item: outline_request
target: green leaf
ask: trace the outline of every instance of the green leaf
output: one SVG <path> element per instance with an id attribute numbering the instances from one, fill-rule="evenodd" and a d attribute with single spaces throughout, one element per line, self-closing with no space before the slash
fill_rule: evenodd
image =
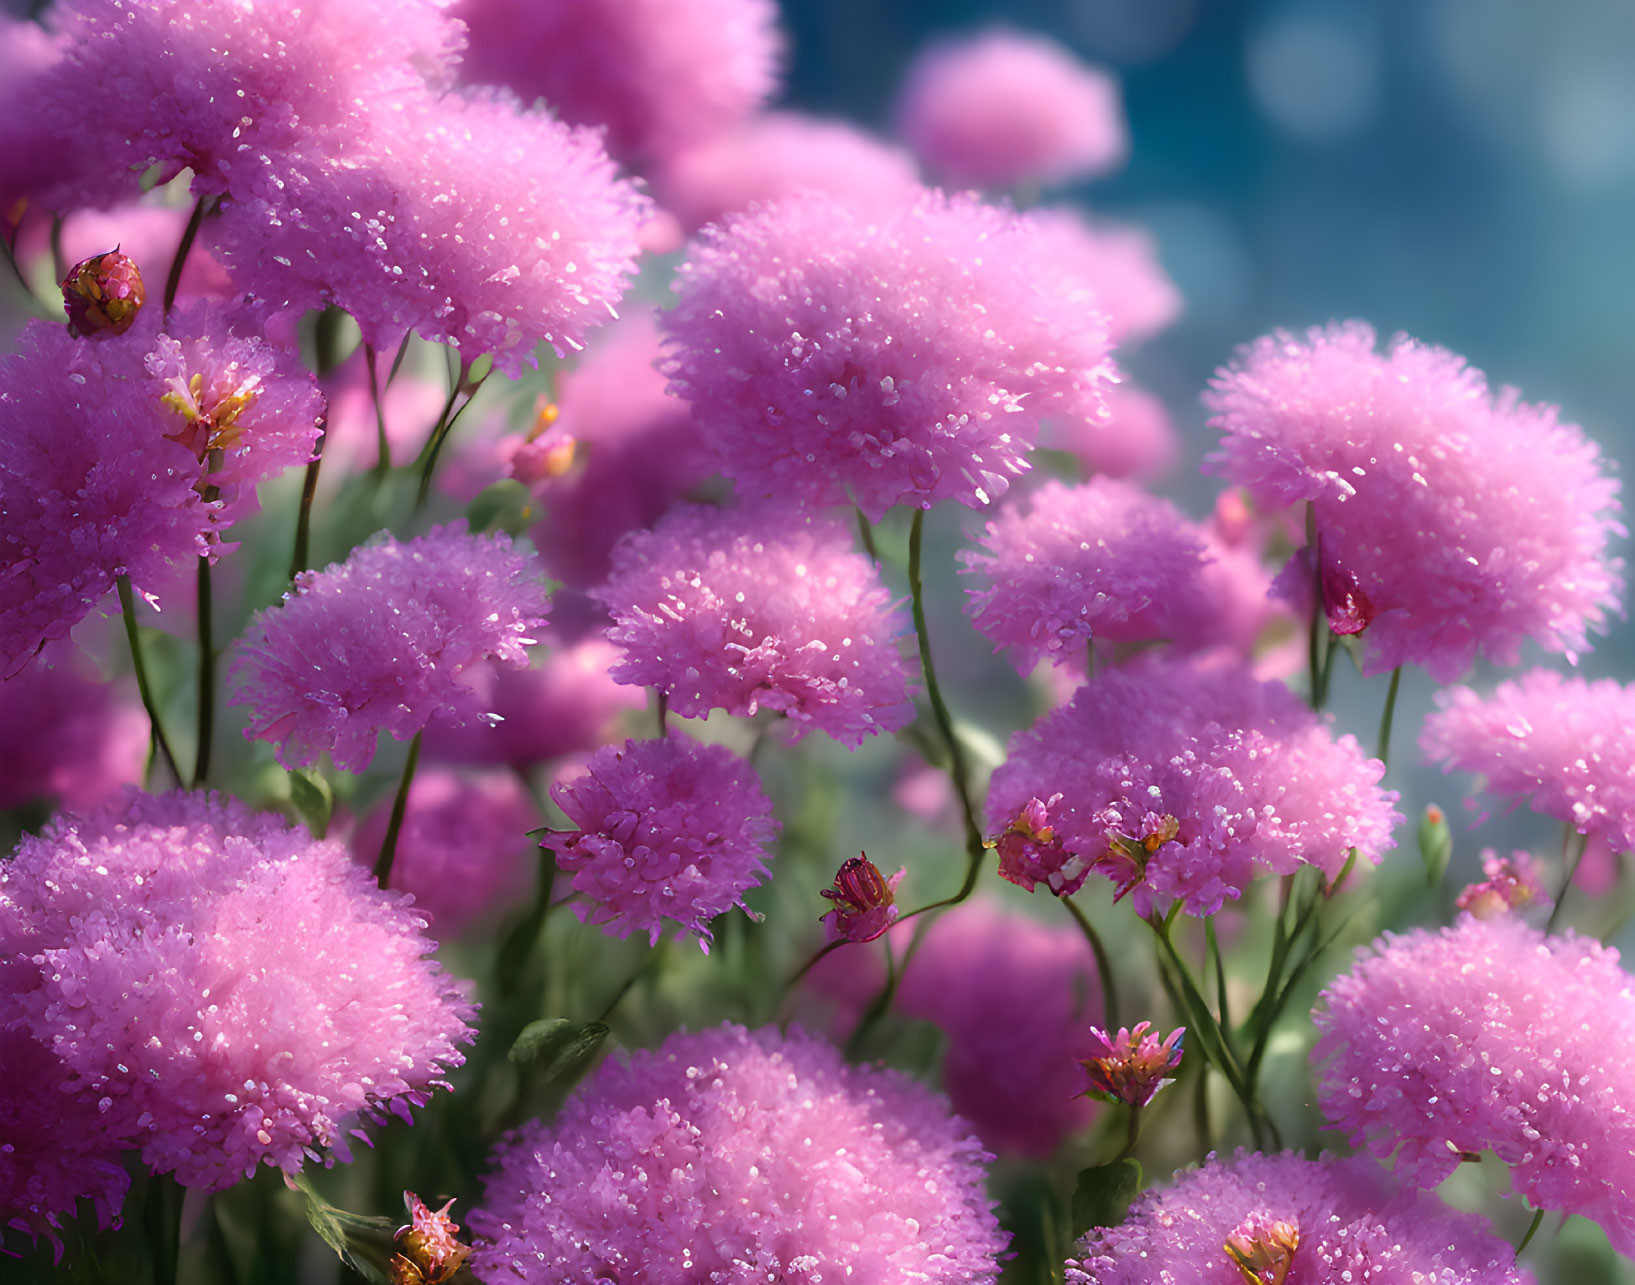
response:
<path id="1" fill-rule="evenodd" d="M 472 500 L 467 510 L 468 526 L 473 533 L 482 533 L 497 529 L 515 537 L 521 535 L 540 517 L 541 509 L 533 494 L 516 479 L 506 478 L 487 487 Z"/>
<path id="2" fill-rule="evenodd" d="M 290 799 L 301 818 L 316 839 L 325 839 L 333 808 L 333 794 L 328 782 L 318 770 L 310 768 L 299 768 L 288 771 Z"/>
<path id="3" fill-rule="evenodd" d="M 1429 886 L 1435 888 L 1440 884 L 1447 870 L 1451 856 L 1453 843 L 1451 831 L 1444 813 L 1437 805 L 1428 805 L 1418 827 L 1418 842 Z"/>
<path id="4" fill-rule="evenodd" d="M 1072 1238 L 1076 1241 L 1093 1228 L 1115 1226 L 1123 1221 L 1130 1203 L 1142 1186 L 1142 1172 L 1140 1164 L 1131 1156 L 1110 1163 L 1086 1169 L 1080 1173 L 1071 1204 L 1071 1222 Z"/>
<path id="5" fill-rule="evenodd" d="M 609 1027 L 601 1022 L 577 1023 L 565 1018 L 551 1018 L 532 1022 L 519 1034 L 508 1055 L 514 1063 L 537 1063 L 537 1076 L 540 1083 L 570 1085 L 576 1081 L 595 1056 L 609 1032 Z"/>
<path id="6" fill-rule="evenodd" d="M 395 1231 L 398 1224 L 391 1219 L 354 1214 L 331 1205 L 317 1193 L 306 1174 L 298 1173 L 285 1180 L 304 1195 L 307 1219 L 315 1231 L 337 1254 L 339 1258 L 372 1285 L 392 1285 L 390 1260 L 396 1249 Z"/>

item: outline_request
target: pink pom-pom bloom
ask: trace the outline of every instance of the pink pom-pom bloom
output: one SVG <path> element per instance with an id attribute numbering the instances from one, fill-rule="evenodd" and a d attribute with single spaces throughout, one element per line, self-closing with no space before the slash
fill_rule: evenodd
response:
<path id="1" fill-rule="evenodd" d="M 1331 1123 L 1381 1158 L 1396 1152 L 1395 1171 L 1424 1187 L 1436 1186 L 1466 1159 L 1491 1149 L 1511 1170 L 1512 1187 L 1535 1208 L 1582 1214 L 1601 1225 L 1620 1254 L 1635 1254 L 1635 1125 L 1627 1105 L 1635 1085 L 1635 992 L 1616 952 L 1574 934 L 1548 938 L 1512 914 L 1482 920 L 1466 914 L 1451 928 L 1384 935 L 1351 971 L 1332 982 L 1313 1018 L 1323 1033 L 1312 1053 L 1314 1063 L 1324 1063 L 1318 1102 Z"/>
<path id="2" fill-rule="evenodd" d="M 1510 388 L 1491 395 L 1484 377 L 1453 354 L 1399 335 L 1382 357 L 1369 326 L 1354 322 L 1311 331 L 1303 340 L 1279 331 L 1243 351 L 1237 364 L 1218 373 L 1205 400 L 1224 439 L 1208 465 L 1270 505 L 1310 502 L 1316 536 L 1288 572 L 1321 587 L 1322 607 L 1335 634 L 1364 634 L 1367 673 L 1418 662 L 1444 683 L 1460 676 L 1479 652 L 1502 664 L 1514 664 L 1526 638 L 1572 657 L 1617 604 L 1622 564 L 1608 555 L 1608 543 L 1624 530 L 1616 521 L 1618 482 L 1607 475 L 1599 449 L 1576 425 L 1559 422 L 1555 408 L 1523 403 Z"/>
<path id="3" fill-rule="evenodd" d="M 1518 851 L 1507 857 L 1500 857 L 1490 849 L 1483 852 L 1483 881 L 1466 886 L 1458 896 L 1456 903 L 1458 910 L 1468 911 L 1479 918 L 1489 918 L 1510 913 L 1538 903 L 1549 907 L 1551 900 L 1544 891 L 1537 865 L 1529 853 Z"/>
<path id="4" fill-rule="evenodd" d="M 0 514 L 0 676 L 16 672 L 43 642 L 62 637 L 108 594 L 121 574 L 139 591 L 149 591 L 173 581 L 175 568 L 211 551 L 222 527 L 253 505 L 253 484 L 310 455 L 324 405 L 312 379 L 260 340 L 235 336 L 226 313 L 204 306 L 176 314 L 168 335 L 140 323 L 124 334 L 75 340 L 64 327 L 36 321 L 23 330 L 19 351 L 0 360 Z"/>
<path id="5" fill-rule="evenodd" d="M 1008 760 L 994 774 L 986 811 L 1001 844 L 1014 827 L 1036 835 L 1001 873 L 1029 889 L 1042 882 L 1059 896 L 1074 893 L 1093 868 L 1116 882 L 1120 896 L 1134 889 L 1137 912 L 1148 915 L 1158 901 L 1180 900 L 1188 914 L 1213 915 L 1227 899 L 1237 899 L 1258 873 L 1290 874 L 1306 863 L 1337 879 L 1351 849 L 1374 864 L 1392 844 L 1396 794 L 1380 788 L 1384 765 L 1365 756 L 1352 735 L 1338 737 L 1281 683 L 1256 681 L 1242 664 L 1217 658 L 1202 662 L 1143 660 L 1098 675 L 1063 706 L 1011 740 Z"/>
<path id="6" fill-rule="evenodd" d="M 610 318 L 634 273 L 638 232 L 651 203 L 627 180 L 619 179 L 596 134 L 567 127 L 541 110 L 525 110 L 501 92 L 409 94 L 374 115 L 345 152 L 298 158 L 223 216 L 216 236 L 236 282 L 275 307 L 307 309 L 333 303 L 349 311 L 376 350 L 390 350 L 408 330 L 456 348 L 468 362 L 486 353 L 506 375 L 535 362 L 533 347 L 542 340 L 560 352 L 581 347 L 587 331 Z"/>
<path id="7" fill-rule="evenodd" d="M 484 717 L 477 693 L 462 676 L 483 659 L 525 668 L 534 632 L 543 624 L 549 607 L 543 584 L 504 534 L 474 536 L 455 523 L 403 544 L 390 536 L 353 550 L 344 563 L 300 574 L 280 605 L 256 614 L 230 668 L 235 682 L 234 703 L 248 707 L 247 737 L 272 741 L 285 767 L 310 764 L 327 750 L 339 768 L 358 772 L 373 759 L 380 730 L 406 741 L 435 719 L 457 724 Z"/>
<path id="8" fill-rule="evenodd" d="M 95 806 L 123 785 L 142 782 L 150 735 L 147 719 L 132 689 L 100 681 L 78 658 L 59 657 L 54 665 L 36 661 L 12 678 L 0 682 L 0 774 L 0 810 L 15 809 L 40 799 L 76 810 Z"/>
<path id="9" fill-rule="evenodd" d="M 992 1285 L 1005 1242 L 984 1191 L 986 1153 L 941 1098 L 897 1072 L 845 1063 L 835 1048 L 794 1028 L 787 1034 L 729 1026 L 670 1036 L 660 1048 L 607 1062 L 549 1124 L 531 1124 L 499 1145 L 482 1204 L 468 1219 L 478 1241 L 470 1263 L 479 1279 L 542 1285 L 566 1280 L 691 1281 L 851 1281 L 861 1285 Z"/>
<path id="10" fill-rule="evenodd" d="M 1160 1090 L 1174 1080 L 1168 1073 L 1178 1068 L 1182 1060 L 1185 1028 L 1177 1028 L 1164 1039 L 1151 1030 L 1151 1023 L 1143 1021 L 1132 1029 L 1121 1027 L 1115 1036 L 1097 1027 L 1089 1028 L 1093 1046 L 1089 1056 L 1080 1060 L 1089 1082 L 1088 1095 L 1110 1103 L 1121 1103 L 1133 1108 L 1144 1108 Z"/>
<path id="11" fill-rule="evenodd" d="M 1452 1210 L 1427 1193 L 1395 1189 L 1389 1177 L 1367 1159 L 1308 1159 L 1295 1153 L 1265 1154 L 1241 1152 L 1227 1161 L 1211 1155 L 1202 1167 L 1181 1172 L 1171 1186 L 1143 1193 L 1120 1226 L 1092 1230 L 1080 1246 L 1081 1261 L 1069 1261 L 1067 1279 L 1070 1285 L 1356 1285 L 1366 1282 L 1420 1282 L 1453 1285 L 1533 1285 L 1533 1274 L 1516 1266 L 1514 1247 L 1499 1239 L 1481 1217 Z"/>
<path id="12" fill-rule="evenodd" d="M 1072 207 L 1054 207 L 1033 211 L 1031 217 L 1050 247 L 1050 254 L 1059 271 L 1082 277 L 1090 286 L 1102 311 L 1107 315 L 1110 337 L 1118 347 L 1133 347 L 1168 327 L 1181 313 L 1184 300 L 1160 263 L 1155 238 L 1143 228 L 1103 219 L 1090 220 Z"/>
<path id="13" fill-rule="evenodd" d="M 646 708 L 647 696 L 643 690 L 614 682 L 608 672 L 620 656 L 617 648 L 603 639 L 595 638 L 554 650 L 532 668 L 518 669 L 503 665 L 482 667 L 467 674 L 486 707 L 502 721 L 480 720 L 454 727 L 436 721 L 427 727 L 423 746 L 427 757 L 433 761 L 526 768 L 546 761 L 599 748 L 611 740 L 620 715 Z"/>
<path id="14" fill-rule="evenodd" d="M 573 875 L 572 886 L 583 898 L 572 903 L 578 918 L 620 938 L 644 931 L 655 944 L 667 920 L 696 935 L 704 952 L 713 938 L 708 921 L 743 903 L 742 894 L 765 877 L 767 849 L 780 830 L 752 765 L 722 746 L 707 746 L 680 736 L 604 747 L 588 759 L 585 774 L 552 786 L 551 796 L 577 830 L 550 832 L 541 844 L 555 852 L 559 868 Z"/>
<path id="15" fill-rule="evenodd" d="M 93 814 L 59 819 L 21 845 L 0 870 L 0 962 L 17 979 L 16 1022 L 62 1060 L 52 1082 L 67 1102 L 96 1102 L 105 1136 L 141 1150 L 147 1164 L 189 1186 L 225 1188 L 264 1162 L 294 1172 L 322 1148 L 345 1159 L 348 1134 L 363 1121 L 422 1103 L 443 1069 L 463 1061 L 456 1045 L 472 1039 L 471 1010 L 448 977 L 426 958 L 432 944 L 404 898 L 380 891 L 339 842 L 323 842 L 227 798 L 182 792 L 156 797 L 132 793 Z"/>
<path id="16" fill-rule="evenodd" d="M 901 868 L 889 878 L 884 877 L 877 866 L 863 853 L 857 858 L 849 858 L 843 862 L 834 879 L 834 887 L 820 890 L 820 894 L 832 903 L 832 909 L 823 916 L 830 942 L 866 943 L 882 936 L 900 916 L 900 910 L 895 901 L 895 891 L 907 872 Z"/>
<path id="17" fill-rule="evenodd" d="M 1049 39 L 996 28 L 973 37 L 935 42 L 918 56 L 906 74 L 896 107 L 897 130 L 936 179 L 950 186 L 1000 189 L 1071 182 L 1106 172 L 1124 161 L 1129 146 L 1116 80 L 1080 62 L 1071 51 Z"/>
<path id="18" fill-rule="evenodd" d="M 527 894 L 533 878 L 532 844 L 525 832 L 541 823 L 538 812 L 517 776 L 500 770 L 465 777 L 439 768 L 419 771 L 413 780 L 397 841 L 390 879 L 392 889 L 411 894 L 440 940 L 455 936 L 474 924 L 495 919 Z M 351 849 L 359 863 L 372 868 L 380 852 L 393 800 L 384 797 L 351 838 Z"/>
<path id="19" fill-rule="evenodd" d="M 815 727 L 854 749 L 868 736 L 904 727 L 914 716 L 898 641 L 905 624 L 872 560 L 852 550 L 850 533 L 837 522 L 765 507 L 724 510 L 685 505 L 672 511 L 651 531 L 630 536 L 615 551 L 611 579 L 597 594 L 614 619 L 607 637 L 624 649 L 624 659 L 610 672 L 618 682 L 658 688 L 682 716 L 702 716 L 714 708 L 749 716 L 764 708 L 788 715 L 796 737 Z"/>
<path id="20" fill-rule="evenodd" d="M 980 587 L 968 590 L 967 615 L 997 649 L 1010 648 L 1018 672 L 1027 674 L 1046 658 L 1056 664 L 1083 661 L 1088 642 L 1111 646 L 1166 641 L 1188 651 L 1240 640 L 1231 636 L 1240 614 L 1228 609 L 1230 582 L 1209 574 L 1213 560 L 1206 533 L 1167 502 L 1124 482 L 1099 477 L 1077 487 L 1050 480 L 1033 493 L 1028 511 L 1010 505 L 978 536 L 983 551 L 964 551 L 960 556 Z"/>
<path id="21" fill-rule="evenodd" d="M 907 153 L 845 122 L 789 112 L 773 112 L 756 117 L 735 130 L 679 154 L 665 166 L 655 185 L 663 205 L 691 230 L 762 202 L 777 200 L 803 190 L 828 192 L 857 208 L 886 212 L 916 199 L 920 190 L 915 162 Z"/>
<path id="22" fill-rule="evenodd" d="M 609 149 L 624 163 L 639 170 L 730 128 L 765 102 L 775 89 L 781 48 L 775 0 L 462 0 L 455 13 L 468 24 L 470 45 L 461 72 L 467 82 L 506 85 L 527 102 L 542 97 L 562 119 L 572 124 L 606 128 Z"/>
<path id="23" fill-rule="evenodd" d="M 1534 811 L 1562 820 L 1578 832 L 1604 840 L 1615 853 L 1635 850 L 1635 690 L 1611 680 L 1590 681 L 1535 669 L 1514 680 L 1502 683 L 1485 699 L 1470 688 L 1454 688 L 1437 695 L 1438 709 L 1427 717 L 1419 742 L 1425 757 L 1445 767 L 1481 775 L 1486 791 L 1520 802 L 1524 797 Z"/>
<path id="24" fill-rule="evenodd" d="M 679 273 L 679 305 L 664 318 L 671 343 L 671 387 L 691 402 L 706 444 L 742 493 L 820 505 L 855 502 L 875 521 L 899 500 L 925 507 L 951 497 L 978 508 L 1005 491 L 1009 477 L 1022 472 L 1042 418 L 1100 418 L 1105 412 L 1103 388 L 1112 373 L 1105 324 L 1085 283 L 1048 270 L 1048 247 L 1026 215 L 931 191 L 888 216 L 867 216 L 833 196 L 808 191 L 704 229 Z"/>

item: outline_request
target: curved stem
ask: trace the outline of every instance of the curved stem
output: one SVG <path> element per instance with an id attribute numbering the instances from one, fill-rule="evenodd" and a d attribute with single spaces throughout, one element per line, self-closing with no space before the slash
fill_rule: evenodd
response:
<path id="1" fill-rule="evenodd" d="M 215 700 L 215 674 L 216 658 L 213 640 L 212 572 L 209 556 L 200 556 L 198 560 L 197 591 L 197 630 L 199 651 L 197 685 L 197 748 L 192 785 L 194 789 L 200 788 L 208 775 L 212 748 Z"/>
<path id="2" fill-rule="evenodd" d="M 1060 901 L 1074 918 L 1091 949 L 1096 961 L 1103 1003 L 1103 1025 L 1110 1031 L 1115 1031 L 1122 1026 L 1116 988 L 1113 978 L 1110 957 L 1098 932 L 1080 907 L 1068 897 L 1061 897 Z"/>
<path id="3" fill-rule="evenodd" d="M 196 202 L 172 260 L 167 276 L 163 298 L 163 314 L 167 319 L 174 305 L 187 259 L 202 222 L 208 198 L 200 197 Z"/>
<path id="4" fill-rule="evenodd" d="M 1546 934 L 1553 933 L 1565 900 L 1576 876 L 1577 871 L 1587 849 L 1589 838 L 1587 834 L 1574 834 L 1569 828 L 1567 846 L 1568 853 L 1566 873 L 1545 927 Z"/>
<path id="5" fill-rule="evenodd" d="M 388 887 L 399 836 L 404 818 L 409 791 L 417 767 L 423 732 L 417 732 L 412 740 L 392 808 L 385 837 L 373 871 L 380 888 Z"/>
<path id="6" fill-rule="evenodd" d="M 878 563 L 880 559 L 875 543 L 872 525 L 860 507 L 854 507 L 855 516 L 861 542 L 871 560 Z"/>
<path id="7" fill-rule="evenodd" d="M 1514 1257 L 1518 1262 L 1520 1257 L 1540 1228 L 1545 1211 L 1542 1207 L 1536 1210 L 1528 1228 L 1517 1246 Z"/>
<path id="8" fill-rule="evenodd" d="M 870 1031 L 889 1009 L 894 999 L 901 975 L 888 937 L 882 937 L 887 967 L 887 980 L 885 985 L 862 1016 L 845 1044 L 844 1055 L 848 1061 L 856 1059 Z"/>
<path id="9" fill-rule="evenodd" d="M 327 427 L 320 434 L 314 448 L 314 453 L 306 468 L 298 512 L 289 576 L 292 581 L 308 567 L 311 512 L 322 461 L 322 453 L 327 434 Z"/>
<path id="10" fill-rule="evenodd" d="M 377 461 L 372 475 L 378 483 L 391 469 L 390 447 L 384 413 L 382 391 L 379 384 L 377 372 L 377 356 L 373 345 L 364 344 L 365 360 L 377 430 Z"/>
<path id="11" fill-rule="evenodd" d="M 428 497 L 437 462 L 443 446 L 461 415 L 470 405 L 482 383 L 480 379 L 474 383 L 469 380 L 471 363 L 461 357 L 459 369 L 437 422 L 422 453 L 421 472 L 415 506 L 416 513 L 423 507 Z M 462 390 L 466 392 L 465 401 L 456 408 L 455 403 Z"/>
<path id="12" fill-rule="evenodd" d="M 115 580 L 140 698 L 149 718 L 152 740 L 177 785 L 182 785 L 184 780 L 166 735 L 153 697 L 135 620 L 134 596 L 128 575 L 121 574 Z"/>
<path id="13" fill-rule="evenodd" d="M 1133 1155 L 1139 1142 L 1143 1116 L 1143 1107 L 1128 1106 L 1125 1142 L 1122 1149 L 1112 1163 L 1117 1163 Z"/>
<path id="14" fill-rule="evenodd" d="M 1394 717 L 1402 670 L 1400 664 L 1392 672 L 1379 729 L 1378 740 L 1377 758 L 1388 767 L 1390 746 Z"/>

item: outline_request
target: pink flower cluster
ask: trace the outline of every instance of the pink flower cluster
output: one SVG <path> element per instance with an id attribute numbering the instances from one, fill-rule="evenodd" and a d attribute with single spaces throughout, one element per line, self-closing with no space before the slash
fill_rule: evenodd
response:
<path id="1" fill-rule="evenodd" d="M 1001 836 L 1021 817 L 1036 836 L 1045 821 L 1052 837 L 1033 845 L 1007 876 L 1029 888 L 1042 881 L 1061 896 L 1075 892 L 1091 869 L 1100 869 L 1125 892 L 1136 890 L 1136 911 L 1146 915 L 1156 903 L 1179 900 L 1190 914 L 1207 915 L 1240 896 L 1258 872 L 1288 874 L 1309 863 L 1335 879 L 1351 851 L 1374 863 L 1392 843 L 1396 795 L 1379 787 L 1384 765 L 1365 756 L 1352 736 L 1337 737 L 1281 683 L 1256 681 L 1242 666 L 1218 658 L 1206 661 L 1148 660 L 1097 675 L 1067 704 L 1011 740 L 1007 761 L 994 774 L 987 806 L 989 825 Z"/>
<path id="2" fill-rule="evenodd" d="M 721 510 L 686 505 L 673 510 L 651 531 L 632 534 L 615 550 L 610 581 L 596 594 L 614 618 L 607 637 L 623 649 L 623 659 L 610 670 L 615 681 L 660 689 L 679 715 L 704 715 L 715 708 L 746 716 L 765 708 L 787 714 L 797 738 L 813 727 L 854 748 L 870 735 L 897 730 L 914 717 L 899 640 L 905 624 L 871 560 L 852 551 L 850 532 L 836 522 L 764 507 Z"/>
<path id="3" fill-rule="evenodd" d="M 836 1048 L 795 1028 L 787 1034 L 728 1026 L 669 1037 L 660 1048 L 606 1063 L 549 1125 L 536 1122 L 500 1143 L 481 1205 L 468 1218 L 479 1242 L 470 1262 L 479 1279 L 535 1282 L 616 1277 L 631 1280 L 709 1280 L 847 1279 L 870 1285 L 917 1279 L 932 1285 L 992 1285 L 1005 1241 L 984 1191 L 986 1153 L 942 1099 L 898 1072 L 845 1064 Z"/>

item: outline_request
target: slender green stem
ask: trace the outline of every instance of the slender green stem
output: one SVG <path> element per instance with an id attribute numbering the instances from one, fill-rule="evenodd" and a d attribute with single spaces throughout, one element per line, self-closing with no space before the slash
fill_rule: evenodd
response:
<path id="1" fill-rule="evenodd" d="M 900 972 L 888 937 L 882 937 L 887 967 L 887 982 L 863 1015 L 846 1042 L 844 1053 L 847 1060 L 855 1060 L 859 1055 L 871 1030 L 889 1009 L 894 999 L 899 982 Z"/>
<path id="2" fill-rule="evenodd" d="M 421 472 L 415 507 L 417 513 L 424 505 L 428 496 L 438 459 L 444 445 L 461 415 L 470 405 L 483 381 L 470 382 L 471 364 L 462 357 L 459 367 L 443 409 L 422 453 Z M 465 400 L 456 408 L 455 403 L 462 390 L 467 394 Z"/>
<path id="3" fill-rule="evenodd" d="M 390 449 L 383 404 L 383 397 L 377 374 L 377 356 L 373 345 L 364 344 L 365 360 L 377 430 L 377 460 L 372 474 L 377 482 L 385 477 L 391 467 Z"/>
<path id="4" fill-rule="evenodd" d="M 495 972 L 501 993 L 507 996 L 514 990 L 527 962 L 536 949 L 551 908 L 556 869 L 555 852 L 541 844 L 540 866 L 535 900 L 528 913 L 501 945 L 496 958 Z"/>
<path id="5" fill-rule="evenodd" d="M 1217 1010 L 1221 1029 L 1229 1041 L 1232 1028 L 1227 992 L 1226 975 L 1215 928 L 1214 915 L 1204 918 L 1207 956 L 1216 971 L 1217 997 Z"/>
<path id="6" fill-rule="evenodd" d="M 49 235 L 49 245 L 52 258 L 53 273 L 56 280 L 60 282 L 67 276 L 69 266 L 66 260 L 63 242 L 63 217 L 59 214 L 53 214 Z"/>
<path id="7" fill-rule="evenodd" d="M 1517 1246 L 1514 1257 L 1517 1262 L 1540 1228 L 1545 1212 L 1544 1208 L 1539 1208 L 1535 1213 L 1525 1233 Z"/>
<path id="8" fill-rule="evenodd" d="M 187 259 L 196 238 L 206 210 L 207 197 L 200 197 L 195 204 L 171 262 L 165 283 L 163 299 L 163 314 L 167 319 L 174 305 Z"/>
<path id="9" fill-rule="evenodd" d="M 609 999 L 594 1021 L 605 1024 L 618 1006 L 641 978 L 655 970 L 658 966 L 668 945 L 668 940 L 664 940 L 652 949 L 640 965 L 630 974 Z"/>
<path id="10" fill-rule="evenodd" d="M 177 785 L 182 785 L 184 780 L 166 734 L 153 696 L 136 624 L 134 596 L 128 575 L 121 574 L 115 580 L 140 698 L 150 720 L 151 738 Z"/>
<path id="11" fill-rule="evenodd" d="M 1116 1163 L 1133 1155 L 1139 1142 L 1143 1116 L 1143 1107 L 1128 1106 L 1125 1139 L 1123 1147 L 1112 1163 Z"/>
<path id="12" fill-rule="evenodd" d="M 1388 767 L 1391 738 L 1402 669 L 1399 664 L 1392 673 L 1379 728 L 1377 758 Z"/>
<path id="13" fill-rule="evenodd" d="M 667 720 L 669 700 L 667 692 L 661 689 L 656 689 L 656 732 L 657 738 L 662 739 L 667 736 L 668 730 Z"/>
<path id="14" fill-rule="evenodd" d="M 216 656 L 213 640 L 213 603 L 211 559 L 205 555 L 198 558 L 197 589 L 197 631 L 199 651 L 197 685 L 197 748 L 192 785 L 194 789 L 200 788 L 208 776 L 212 749 L 215 706 L 215 680 Z"/>
<path id="15" fill-rule="evenodd" d="M 1099 933 L 1080 907 L 1068 897 L 1060 897 L 1060 902 L 1074 918 L 1090 947 L 1095 958 L 1103 1003 L 1103 1023 L 1107 1030 L 1116 1032 L 1121 1026 L 1117 989 L 1114 981 L 1110 956 Z"/>
<path id="16" fill-rule="evenodd" d="M 298 511 L 289 575 L 292 581 L 308 567 L 311 514 L 322 461 L 322 453 L 328 431 L 326 427 L 320 434 L 314 449 L 314 454 L 306 467 Z"/>
<path id="17" fill-rule="evenodd" d="M 1587 849 L 1589 838 L 1587 834 L 1574 834 L 1569 827 L 1567 843 L 1566 872 L 1545 927 L 1546 934 L 1553 933 L 1566 898 L 1576 876 L 1577 871 Z"/>
<path id="18" fill-rule="evenodd" d="M 404 818 L 410 788 L 418 763 L 423 732 L 417 732 L 412 740 L 389 818 L 387 830 L 373 872 L 380 887 L 388 887 L 399 836 Z"/>
<path id="19" fill-rule="evenodd" d="M 879 555 L 875 544 L 873 527 L 869 520 L 860 507 L 854 507 L 856 522 L 861 542 L 870 559 L 878 563 Z"/>
<path id="20" fill-rule="evenodd" d="M 152 1279 L 155 1285 L 175 1285 L 180 1251 L 180 1225 L 184 1193 L 183 1187 L 170 1175 L 154 1175 L 149 1178 L 143 1213 L 143 1220 L 152 1261 Z"/>

